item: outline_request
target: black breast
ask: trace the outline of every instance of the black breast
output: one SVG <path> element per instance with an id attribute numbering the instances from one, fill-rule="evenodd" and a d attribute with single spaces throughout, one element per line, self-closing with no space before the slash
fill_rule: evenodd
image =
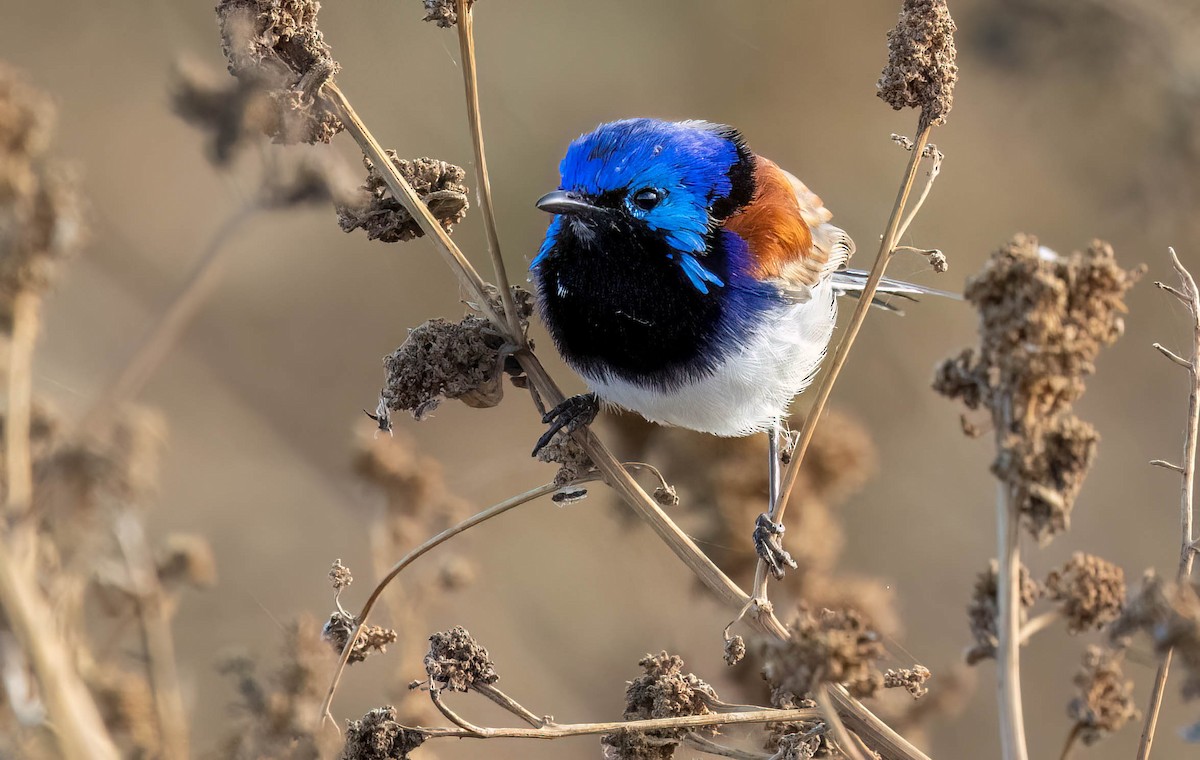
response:
<path id="1" fill-rule="evenodd" d="M 563 357 L 578 371 L 587 374 L 612 374 L 627 380 L 666 389 L 675 387 L 708 371 L 719 358 L 716 351 L 722 315 L 722 301 L 719 288 L 703 295 L 688 281 L 670 247 L 654 232 L 624 224 L 620 230 L 609 227 L 600 237 L 576 235 L 567 222 L 555 246 L 534 270 L 541 314 Z M 728 283 L 727 258 L 719 246 L 703 259 L 704 266 Z"/>

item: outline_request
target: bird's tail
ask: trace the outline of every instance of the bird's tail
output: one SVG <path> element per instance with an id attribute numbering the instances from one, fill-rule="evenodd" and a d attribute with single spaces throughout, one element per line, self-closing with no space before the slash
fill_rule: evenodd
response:
<path id="1" fill-rule="evenodd" d="M 948 298 L 954 300 L 963 300 L 960 294 L 931 288 L 898 280 L 883 277 L 872 300 L 872 305 L 903 315 L 903 311 L 892 303 L 888 296 L 893 296 L 913 301 L 918 301 L 917 295 L 929 295 Z M 869 276 L 868 272 L 862 270 L 842 269 L 831 274 L 836 295 L 846 295 L 856 298 L 860 297 Z"/>

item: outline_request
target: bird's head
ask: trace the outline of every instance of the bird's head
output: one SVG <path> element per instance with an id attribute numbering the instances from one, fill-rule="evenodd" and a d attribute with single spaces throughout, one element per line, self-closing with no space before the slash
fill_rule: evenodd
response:
<path id="1" fill-rule="evenodd" d="M 636 235 L 652 242 L 670 257 L 677 256 L 686 271 L 695 271 L 701 282 L 696 286 L 706 293 L 704 282 L 721 284 L 698 269 L 694 257 L 706 255 L 708 233 L 751 200 L 754 192 L 754 157 L 735 128 L 701 121 L 669 122 L 643 118 L 607 123 L 573 141 L 560 165 L 561 188 L 540 198 L 537 207 L 556 215 L 534 265 L 552 253 L 562 236 L 569 236 L 578 247 L 603 252 L 606 235 Z"/>

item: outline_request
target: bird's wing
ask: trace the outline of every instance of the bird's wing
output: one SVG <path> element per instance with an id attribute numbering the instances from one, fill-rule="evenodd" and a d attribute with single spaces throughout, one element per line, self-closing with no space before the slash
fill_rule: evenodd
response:
<path id="1" fill-rule="evenodd" d="M 752 202 L 725 222 L 725 226 L 745 239 L 758 266 L 757 277 L 776 281 L 799 301 L 807 300 L 812 287 L 844 267 L 855 249 L 854 243 L 844 231 L 830 223 L 832 216 L 819 197 L 798 179 L 768 159 L 757 156 L 755 175 L 757 191 Z"/>

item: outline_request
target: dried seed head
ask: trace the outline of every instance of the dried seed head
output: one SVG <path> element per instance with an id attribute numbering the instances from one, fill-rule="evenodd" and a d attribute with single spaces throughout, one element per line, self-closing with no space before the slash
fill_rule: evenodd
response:
<path id="1" fill-rule="evenodd" d="M 458 626 L 447 631 L 435 633 L 430 638 L 430 648 L 424 659 L 425 668 L 431 682 L 451 691 L 465 692 L 477 684 L 490 685 L 499 679 L 486 649 L 475 641 L 464 627 Z"/>
<path id="2" fill-rule="evenodd" d="M 957 78 L 956 51 L 953 37 L 956 26 L 949 13 L 945 0 L 904 0 L 897 26 L 888 32 L 889 60 L 877 84 L 878 96 L 898 111 L 906 107 L 921 108 L 920 127 L 943 124 L 953 102 L 953 91 Z"/>
<path id="3" fill-rule="evenodd" d="M 1051 572 L 1044 583 L 1048 598 L 1062 603 L 1061 609 L 1067 621 L 1068 630 L 1075 634 L 1091 629 L 1099 629 L 1120 616 L 1126 592 L 1123 569 L 1097 556 L 1076 552 L 1062 568 Z"/>
<path id="4" fill-rule="evenodd" d="M 1071 510 L 1094 460 L 1100 436 L 1093 426 L 1065 411 L 1041 423 L 1036 430 L 1036 437 L 1007 436 L 992 468 L 993 473 L 1003 481 L 1017 485 L 1016 495 L 1025 525 L 1032 535 L 1043 544 L 1069 528 Z"/>
<path id="5" fill-rule="evenodd" d="M 327 648 L 318 635 L 319 627 L 309 618 L 287 624 L 282 649 L 282 660 L 268 675 L 260 675 L 257 664 L 265 658 L 244 656 L 228 658 L 219 665 L 220 671 L 234 679 L 240 698 L 217 756 L 232 758 L 313 758 L 334 756 L 336 733 L 323 730 L 315 707 L 323 697 L 333 663 Z"/>
<path id="6" fill-rule="evenodd" d="M 224 50 L 230 73 L 266 94 L 270 107 L 264 110 L 259 124 L 274 140 L 287 144 L 298 142 L 328 142 L 345 126 L 318 100 L 318 90 L 340 69 L 317 26 L 316 16 L 321 4 L 313 0 L 221 0 L 216 9 Z"/>
<path id="7" fill-rule="evenodd" d="M 1106 736 L 1119 730 L 1128 723 L 1140 719 L 1140 712 L 1136 707 L 1133 695 L 1133 682 L 1125 678 L 1122 669 L 1123 653 L 1091 645 L 1085 650 L 1082 666 L 1073 680 L 1080 693 L 1069 702 L 1067 710 L 1069 717 L 1078 725 L 1080 741 L 1089 746 L 1094 744 Z"/>
<path id="8" fill-rule="evenodd" d="M 340 557 L 332 565 L 328 574 L 331 584 L 335 591 L 339 591 L 351 585 L 353 581 L 353 577 L 349 568 L 342 564 Z"/>
<path id="9" fill-rule="evenodd" d="M 652 495 L 656 503 L 664 507 L 673 507 L 678 505 L 680 501 L 676 488 L 672 485 L 660 486 L 656 487 Z"/>
<path id="10" fill-rule="evenodd" d="M 381 397 L 391 411 L 410 411 L 415 419 L 422 420 L 438 406 L 443 398 L 459 398 L 477 405 L 498 403 L 501 390 L 502 360 L 500 352 L 505 340 L 486 319 L 470 314 L 457 324 L 441 319 L 430 320 L 411 330 L 404 343 L 383 360 L 386 373 L 386 384 L 381 391 Z"/>
<path id="11" fill-rule="evenodd" d="M 50 288 L 58 263 L 78 249 L 83 237 L 82 202 L 77 192 L 78 181 L 71 171 L 46 155 L 54 125 L 54 111 L 47 97 L 28 85 L 18 72 L 0 63 L 0 320 L 7 322 L 10 318 L 11 300 L 16 293 L 26 291 L 40 292 Z"/>
<path id="12" fill-rule="evenodd" d="M 969 281 L 964 294 L 980 314 L 980 349 L 969 349 L 939 366 L 933 388 L 947 397 L 960 399 L 969 409 L 987 407 L 997 432 L 998 452 L 991 471 L 1010 488 L 1020 504 L 1024 524 L 1043 543 L 1067 528 L 1071 509 L 1093 459 L 1098 436 L 1091 426 L 1070 415 L 1070 406 L 1084 393 L 1084 377 L 1094 371 L 1094 362 L 1102 348 L 1111 344 L 1123 333 L 1124 296 L 1141 275 L 1142 270 L 1124 270 L 1117 265 L 1111 247 L 1097 240 L 1085 251 L 1063 257 L 1043 248 L 1033 236 L 1019 235 L 990 258 L 983 270 Z"/>
<path id="13" fill-rule="evenodd" d="M 553 480 L 556 485 L 564 487 L 577 482 L 595 471 L 596 467 L 580 443 L 564 431 L 558 431 L 549 443 L 538 450 L 537 459 L 542 462 L 555 463 L 561 465 Z"/>
<path id="14" fill-rule="evenodd" d="M 424 232 L 403 204 L 394 198 L 383 176 L 365 155 L 363 161 L 367 171 L 367 177 L 356 198 L 337 207 L 339 226 L 347 233 L 359 228 L 365 229 L 368 239 L 388 242 L 402 242 L 423 236 Z M 395 151 L 386 150 L 389 159 L 447 232 L 452 232 L 453 226 L 464 219 L 469 205 L 465 171 L 460 167 L 437 159 L 425 157 L 409 160 L 397 158 Z"/>
<path id="15" fill-rule="evenodd" d="M 216 562 L 211 546 L 206 538 L 197 534 L 175 533 L 168 535 L 156 562 L 158 579 L 167 587 L 184 583 L 199 589 L 206 589 L 215 586 L 217 582 Z"/>
<path id="16" fill-rule="evenodd" d="M 373 652 L 385 653 L 387 645 L 396 642 L 398 636 L 397 631 L 379 626 L 367 625 L 357 638 L 349 656 L 348 663 L 362 662 Z M 359 623 L 358 619 L 340 611 L 334 611 L 322 629 L 322 637 L 338 655 L 344 650 L 346 645 Z"/>
<path id="17" fill-rule="evenodd" d="M 918 699 L 928 693 L 928 688 L 924 685 L 931 677 L 931 672 L 924 666 L 917 664 L 912 668 L 896 670 L 888 669 L 884 674 L 884 688 L 904 688 L 912 695 L 914 699 Z"/>
<path id="18" fill-rule="evenodd" d="M 788 640 L 762 639 L 757 646 L 763 659 L 763 676 L 773 690 L 772 700 L 776 705 L 812 694 L 822 682 L 843 684 L 853 694 L 860 697 L 872 696 L 883 684 L 883 677 L 875 663 L 886 653 L 878 634 L 868 626 L 862 614 L 851 608 L 837 610 L 823 609 L 816 617 L 803 606 L 799 616 L 790 624 Z"/>
<path id="19" fill-rule="evenodd" d="M 420 746 L 428 736 L 418 730 L 400 725 L 395 707 L 390 705 L 374 709 L 365 714 L 361 720 L 347 721 L 346 741 L 339 758 L 343 760 L 406 760 L 411 752 Z"/>
<path id="20" fill-rule="evenodd" d="M 1124 644 L 1126 638 L 1140 630 L 1151 636 L 1156 654 L 1163 656 L 1167 650 L 1173 651 L 1177 662 L 1181 663 L 1185 671 L 1185 678 L 1181 688 L 1185 699 L 1200 698 L 1200 597 L 1195 586 L 1189 583 L 1178 584 L 1161 579 L 1152 569 L 1145 573 L 1138 591 L 1129 597 L 1120 616 L 1107 630 L 1113 642 Z"/>
<path id="21" fill-rule="evenodd" d="M 714 689 L 694 674 L 683 672 L 683 659 L 664 651 L 657 655 L 646 655 L 639 663 L 644 673 L 627 685 L 624 720 L 636 720 L 706 714 L 710 713 L 706 699 L 715 699 L 717 695 Z M 601 737 L 607 756 L 621 760 L 666 759 L 673 757 L 678 741 L 689 731 L 685 729 L 665 729 L 646 732 L 619 731 Z"/>
<path id="22" fill-rule="evenodd" d="M 457 24 L 458 16 L 456 0 L 423 0 L 426 13 L 424 20 L 428 22 L 433 22 L 442 28 L 448 28 Z M 475 0 L 468 0 L 467 5 L 468 13 L 473 7 Z"/>
<path id="23" fill-rule="evenodd" d="M 966 654 L 966 662 L 973 665 L 982 660 L 994 657 L 998 643 L 997 630 L 998 610 L 998 562 L 992 559 L 988 569 L 977 576 L 972 597 L 967 608 L 971 633 L 976 643 Z M 1028 611 L 1043 594 L 1042 588 L 1032 577 L 1027 568 L 1022 564 L 1020 568 L 1020 609 L 1019 618 L 1022 623 L 1026 620 Z"/>
<path id="24" fill-rule="evenodd" d="M 746 646 L 743 637 L 739 635 L 734 635 L 725 641 L 724 650 L 724 659 L 727 665 L 732 666 L 737 664 L 745 657 L 746 651 Z"/>

